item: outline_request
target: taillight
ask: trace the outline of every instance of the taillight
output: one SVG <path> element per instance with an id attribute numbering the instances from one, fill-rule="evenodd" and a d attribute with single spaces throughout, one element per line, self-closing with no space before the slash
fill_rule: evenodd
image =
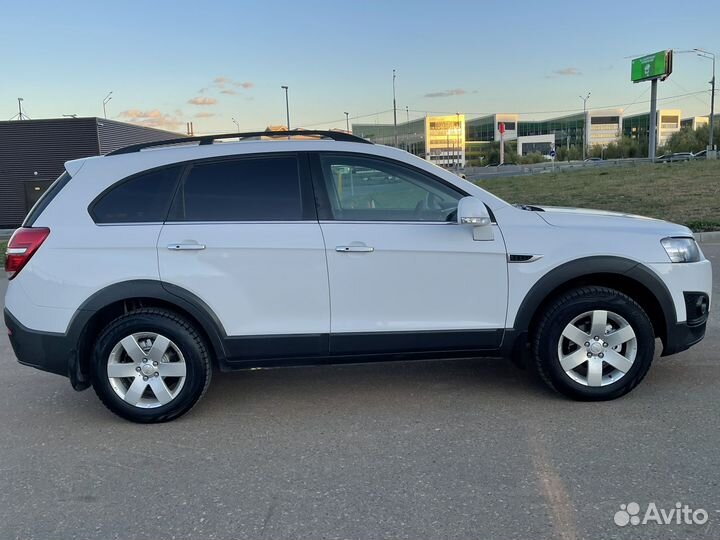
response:
<path id="1" fill-rule="evenodd" d="M 8 243 L 6 252 L 5 269 L 8 274 L 8 279 L 13 279 L 27 263 L 48 236 L 51 229 L 44 227 L 20 228 L 15 231 Z"/>

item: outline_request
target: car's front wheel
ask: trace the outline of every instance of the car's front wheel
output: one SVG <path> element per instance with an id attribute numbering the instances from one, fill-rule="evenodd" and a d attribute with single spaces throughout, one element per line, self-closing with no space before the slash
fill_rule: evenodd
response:
<path id="1" fill-rule="evenodd" d="M 154 308 L 143 308 L 124 315 L 111 322 L 102 332 L 95 345 L 92 364 L 92 384 L 99 398 L 111 411 L 128 420 L 143 423 L 163 422 L 177 418 L 191 409 L 208 387 L 211 375 L 211 365 L 207 349 L 200 335 L 190 322 L 172 311 Z"/>
<path id="2" fill-rule="evenodd" d="M 622 396 L 637 386 L 646 374 L 653 360 L 655 340 L 652 324 L 642 307 L 630 297 L 616 290 L 604 287 L 589 286 L 568 291 L 555 300 L 543 313 L 533 339 L 533 354 L 537 370 L 548 385 L 566 396 L 580 400 L 609 400 Z"/>

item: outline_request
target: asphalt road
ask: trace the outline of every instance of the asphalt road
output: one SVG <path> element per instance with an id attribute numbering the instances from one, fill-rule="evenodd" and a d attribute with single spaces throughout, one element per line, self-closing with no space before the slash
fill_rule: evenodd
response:
<path id="1" fill-rule="evenodd" d="M 720 538 L 720 288 L 716 277 L 714 309 L 706 339 L 690 351 L 656 361 L 644 382 L 627 397 L 608 403 L 576 403 L 553 395 L 528 373 L 496 359 L 294 369 L 217 374 L 205 399 L 183 419 L 164 425 L 142 426 L 124 422 L 107 411 L 91 390 L 77 394 L 63 378 L 17 365 L 5 335 L 0 336 L 0 518 L 0 539 L 138 538 L 157 540 L 168 538 L 364 538 L 457 539 Z M 706 525 L 614 525 L 613 518 L 621 505 L 632 502 L 672 510 L 676 501 L 708 512 Z M 704 250 L 720 275 L 720 245 L 705 245 Z"/>

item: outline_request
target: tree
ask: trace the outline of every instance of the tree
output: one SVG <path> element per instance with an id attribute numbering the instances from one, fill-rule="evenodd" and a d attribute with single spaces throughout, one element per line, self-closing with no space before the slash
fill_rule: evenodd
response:
<path id="1" fill-rule="evenodd" d="M 557 157 L 557 161 L 563 161 L 582 160 L 582 151 L 581 147 L 573 145 L 569 149 L 565 146 L 560 146 L 556 147 Z"/>
<path id="2" fill-rule="evenodd" d="M 615 159 L 647 157 L 647 146 L 643 144 L 638 140 L 623 136 L 604 147 L 598 144 L 594 145 L 590 150 L 590 156 L 595 157 L 600 157 L 606 159 Z"/>
<path id="3" fill-rule="evenodd" d="M 690 127 L 683 128 L 669 137 L 662 149 L 663 153 L 687 152 L 691 152 L 695 153 L 705 149 L 708 145 L 709 135 L 709 126 L 705 125 L 694 130 Z M 714 145 L 720 145 L 720 131 L 716 125 L 714 136 Z"/>

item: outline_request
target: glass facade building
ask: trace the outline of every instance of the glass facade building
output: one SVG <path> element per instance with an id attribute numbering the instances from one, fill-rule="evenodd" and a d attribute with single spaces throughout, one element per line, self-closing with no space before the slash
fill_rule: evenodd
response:
<path id="1" fill-rule="evenodd" d="M 594 145 L 606 146 L 610 143 L 618 140 L 622 132 L 623 120 L 621 108 L 608 110 L 589 111 L 557 118 L 537 121 L 520 121 L 518 127 L 518 136 L 522 137 L 554 134 L 556 144 L 562 146 L 581 146 L 585 140 L 588 148 Z"/>
<path id="2" fill-rule="evenodd" d="M 498 113 L 496 114 L 475 118 L 466 122 L 466 128 L 465 133 L 467 141 L 484 142 L 500 141 L 500 124 L 504 124 L 504 140 L 513 140 L 517 138 L 518 134 L 518 129 L 519 115 L 508 113 Z"/>
<path id="3" fill-rule="evenodd" d="M 700 127 L 709 125 L 709 116 L 696 116 L 683 119 L 680 121 L 681 129 L 685 128 L 689 128 L 695 130 Z"/>
<path id="4" fill-rule="evenodd" d="M 658 146 L 664 145 L 672 134 L 678 132 L 681 128 L 681 109 L 662 109 L 657 111 L 657 142 Z M 628 116 L 623 119 L 623 134 L 628 137 L 646 143 L 649 141 L 649 112 L 636 115 Z"/>
<path id="5" fill-rule="evenodd" d="M 444 167 L 465 167 L 465 117 L 461 114 L 442 116 L 430 116 L 404 123 L 397 123 L 397 147 Z M 395 127 L 391 124 L 352 124 L 352 133 L 376 143 L 395 147 Z"/>
<path id="6" fill-rule="evenodd" d="M 586 140 L 588 150 L 595 145 L 606 146 L 624 136 L 648 143 L 649 112 L 625 117 L 622 109 L 596 110 L 543 120 L 520 120 L 519 115 L 514 113 L 499 113 L 466 120 L 464 115 L 430 116 L 397 124 L 397 147 L 446 168 L 464 167 L 467 159 L 476 159 L 483 154 L 483 146 L 500 140 L 499 125 L 503 122 L 505 129 L 504 140 L 509 141 L 521 138 L 526 139 L 517 147 L 520 154 L 536 152 L 546 155 L 552 147 L 581 147 Z M 695 129 L 708 123 L 708 117 L 703 116 L 681 119 L 681 109 L 663 109 L 658 111 L 658 146 L 664 145 L 672 134 L 684 127 Z M 391 124 L 353 124 L 352 133 L 379 144 L 395 146 L 395 127 Z"/>

